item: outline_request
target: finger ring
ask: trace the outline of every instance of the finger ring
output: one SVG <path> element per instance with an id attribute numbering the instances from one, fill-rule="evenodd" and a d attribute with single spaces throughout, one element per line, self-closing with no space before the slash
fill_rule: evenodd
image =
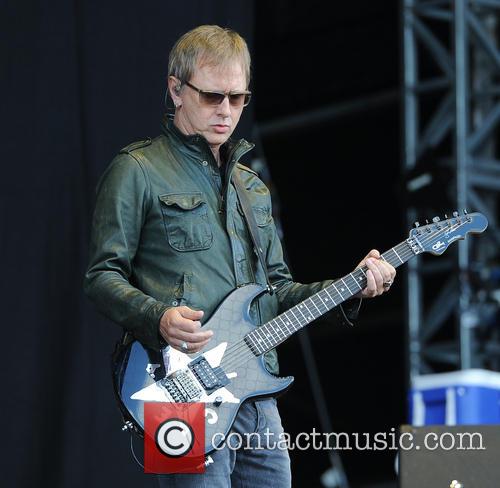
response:
<path id="1" fill-rule="evenodd" d="M 184 340 L 181 344 L 181 348 L 185 351 L 188 351 L 189 347 L 188 345 Z"/>
<path id="2" fill-rule="evenodd" d="M 384 289 L 388 290 L 391 286 L 393 282 L 393 280 L 389 280 L 389 281 L 383 283 L 383 285 Z"/>

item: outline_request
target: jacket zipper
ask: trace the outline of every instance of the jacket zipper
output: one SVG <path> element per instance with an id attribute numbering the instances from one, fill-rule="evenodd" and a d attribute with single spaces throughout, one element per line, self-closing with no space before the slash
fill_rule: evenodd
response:
<path id="1" fill-rule="evenodd" d="M 232 173 L 236 165 L 237 161 L 242 156 L 251 150 L 254 146 L 254 144 L 243 142 L 244 143 L 240 143 L 236 144 L 230 152 L 227 159 L 227 164 L 231 166 L 226 167 L 226 171 L 225 180 L 220 197 L 220 202 L 219 213 L 222 214 L 224 210 L 224 206 L 227 199 L 227 194 L 229 186 Z M 239 151 L 238 158 L 234 157 L 236 153 L 242 146 L 246 146 L 243 151 Z"/>

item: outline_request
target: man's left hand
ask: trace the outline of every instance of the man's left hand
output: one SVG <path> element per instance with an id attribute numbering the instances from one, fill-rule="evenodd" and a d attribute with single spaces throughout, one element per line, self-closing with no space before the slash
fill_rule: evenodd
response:
<path id="1" fill-rule="evenodd" d="M 366 278 L 367 276 L 367 286 L 355 296 L 365 298 L 370 298 L 381 295 L 389 290 L 394 281 L 396 275 L 396 271 L 394 267 L 380 257 L 380 254 L 378 250 L 372 249 L 358 265 L 357 268 L 367 265 Z"/>

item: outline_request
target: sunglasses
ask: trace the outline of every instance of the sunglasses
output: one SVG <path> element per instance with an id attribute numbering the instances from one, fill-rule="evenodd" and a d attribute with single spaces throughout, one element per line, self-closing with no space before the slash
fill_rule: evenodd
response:
<path id="1" fill-rule="evenodd" d="M 227 96 L 232 107 L 244 107 L 249 104 L 251 97 L 251 91 L 237 92 L 218 92 L 201 90 L 187 81 L 184 83 L 199 94 L 199 99 L 201 104 L 207 106 L 217 106 L 221 104 Z"/>

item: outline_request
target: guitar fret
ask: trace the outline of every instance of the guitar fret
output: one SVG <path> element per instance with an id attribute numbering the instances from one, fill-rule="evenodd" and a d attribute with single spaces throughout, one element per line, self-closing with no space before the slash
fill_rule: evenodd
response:
<path id="1" fill-rule="evenodd" d="M 323 305 L 324 307 L 325 305 L 326 310 L 329 310 L 327 305 L 325 303 L 321 297 L 321 293 L 318 293 L 317 295 L 321 301 Z"/>
<path id="2" fill-rule="evenodd" d="M 349 276 L 351 276 L 354 282 L 359 288 L 361 290 L 363 287 L 359 284 L 357 280 L 353 275 L 353 273 L 350 273 Z"/>
<path id="3" fill-rule="evenodd" d="M 320 316 L 322 314 L 318 307 L 317 306 L 312 298 L 312 297 L 309 299 L 317 310 Z"/>
<path id="4" fill-rule="evenodd" d="M 259 338 L 261 346 L 263 341 L 264 344 L 262 345 L 266 346 L 265 342 L 267 341 L 269 342 L 266 337 L 263 333 L 263 332 L 260 328 L 260 327 L 255 330 Z M 272 349 L 272 345 L 269 343 L 269 344 L 271 347 Z"/>
<path id="5" fill-rule="evenodd" d="M 305 302 L 306 301 L 302 302 L 303 306 L 305 307 L 309 314 L 309 315 L 310 316 L 305 319 L 309 321 L 311 320 L 315 317 L 314 316 L 310 310 L 307 306 Z M 302 305 L 299 306 L 302 307 Z"/>
<path id="6" fill-rule="evenodd" d="M 404 241 L 397 246 L 395 247 L 399 247 L 401 251 L 402 255 L 403 253 L 407 254 L 408 252 L 408 256 L 406 257 L 405 258 L 405 262 L 406 261 L 410 258 L 415 255 L 415 252 L 414 251 L 408 243 L 409 242 Z"/>
<path id="7" fill-rule="evenodd" d="M 281 333 L 285 339 L 289 336 L 290 332 L 288 328 L 284 322 L 281 316 L 279 316 L 275 318 L 275 322 L 277 323 Z M 278 324 L 278 318 L 281 323 L 282 324 Z"/>
<path id="8" fill-rule="evenodd" d="M 286 329 L 287 335 L 286 333 L 285 338 L 286 336 L 291 334 L 291 332 L 288 328 L 287 324 L 286 323 L 281 316 L 281 315 L 276 318 L 279 318 L 283 325 Z"/>
<path id="9" fill-rule="evenodd" d="M 288 312 L 288 311 L 284 313 L 284 314 L 288 322 L 287 325 L 291 325 L 293 329 L 293 333 L 294 332 L 298 329 L 295 329 L 295 325 L 293 323 L 293 319 L 287 316 Z"/>
<path id="10" fill-rule="evenodd" d="M 360 272 L 357 274 L 361 275 L 358 277 L 359 285 L 360 283 L 360 288 L 363 289 L 367 284 L 367 279 L 365 271 L 361 268 L 360 268 L 356 271 Z"/>
<path id="11" fill-rule="evenodd" d="M 389 251 L 381 255 L 381 260 L 382 259 L 393 266 L 395 267 L 399 266 L 398 261 L 400 261 L 398 253 L 394 250 L 395 251 L 394 253 L 398 259 L 396 261 L 393 256 L 392 259 L 388 254 Z M 385 256 L 386 254 L 387 256 L 387 257 Z"/>
<path id="12" fill-rule="evenodd" d="M 251 333 L 246 336 L 251 340 L 253 348 L 257 351 L 258 354 L 261 354 L 266 351 L 265 350 L 257 341 L 256 335 L 255 332 L 257 331 L 252 331 Z"/>
<path id="13" fill-rule="evenodd" d="M 401 262 L 401 263 L 405 263 L 404 262 L 399 255 L 395 249 L 395 248 L 390 249 L 393 251 Z"/>
<path id="14" fill-rule="evenodd" d="M 343 278 L 341 278 L 342 283 L 344 284 L 350 293 L 352 293 L 351 289 L 349 287 L 345 282 Z"/>
<path id="15" fill-rule="evenodd" d="M 344 287 L 343 289 L 343 287 L 339 285 L 340 286 L 340 290 L 342 298 L 345 300 L 346 298 L 343 293 L 345 289 Z"/>
<path id="16" fill-rule="evenodd" d="M 258 349 L 257 345 L 254 340 L 252 332 L 245 337 L 245 341 L 249 347 L 250 349 L 254 354 L 259 353 L 259 349 Z"/>
<path id="17" fill-rule="evenodd" d="M 342 294 L 340 293 L 335 284 L 335 283 L 336 282 L 332 283 L 332 285 L 335 289 L 340 297 L 341 297 L 341 301 L 344 301 L 344 298 Z"/>
<path id="18" fill-rule="evenodd" d="M 335 307 L 337 304 L 336 302 L 330 294 L 327 289 L 324 289 L 325 292 L 328 296 L 329 298 L 333 303 Z M 328 298 L 327 299 L 328 301 Z"/>
<path id="19" fill-rule="evenodd" d="M 326 305 L 322 298 L 320 293 L 318 293 L 312 297 L 311 298 L 314 303 L 314 305 L 319 311 L 319 315 L 323 315 L 324 313 L 328 312 L 329 308 Z"/>
<path id="20" fill-rule="evenodd" d="M 254 332 L 253 330 L 253 335 L 256 339 L 256 344 L 259 349 L 259 351 L 261 354 L 266 350 L 265 345 L 265 343 L 263 346 L 262 342 L 263 340 L 258 329 L 257 328 Z"/>
<path id="21" fill-rule="evenodd" d="M 267 329 L 269 328 L 265 327 L 261 329 L 263 329 L 264 337 L 265 335 L 267 342 L 271 345 L 269 346 L 274 347 L 274 345 L 272 341 L 274 338 L 272 333 L 273 332 Z"/>
<path id="22" fill-rule="evenodd" d="M 297 317 L 293 311 L 294 310 L 292 309 L 297 307 L 293 307 L 293 308 L 289 310 L 293 315 L 297 321 L 299 326 L 299 327 L 294 330 L 296 330 L 300 329 L 301 324 L 299 319 Z"/>
<path id="23" fill-rule="evenodd" d="M 302 306 L 302 304 L 300 304 L 295 307 L 300 313 L 306 322 L 307 324 L 307 320 L 305 316 L 300 309 Z"/>
<path id="24" fill-rule="evenodd" d="M 275 318 L 269 323 L 274 323 L 275 327 L 275 329 L 274 329 L 276 333 L 275 336 L 275 342 L 281 342 L 280 333 L 285 337 L 280 325 L 279 324 L 276 320 L 276 318 Z"/>

